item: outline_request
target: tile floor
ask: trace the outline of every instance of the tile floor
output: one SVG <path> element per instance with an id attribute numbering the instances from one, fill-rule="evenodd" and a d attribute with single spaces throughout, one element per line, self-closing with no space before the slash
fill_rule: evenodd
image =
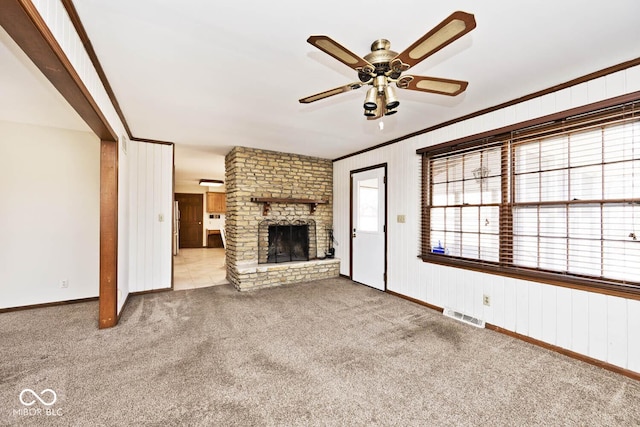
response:
<path id="1" fill-rule="evenodd" d="M 225 284 L 229 283 L 226 278 L 225 252 L 223 248 L 184 248 L 180 250 L 178 255 L 174 257 L 174 290 L 181 290 L 205 287 Z"/>

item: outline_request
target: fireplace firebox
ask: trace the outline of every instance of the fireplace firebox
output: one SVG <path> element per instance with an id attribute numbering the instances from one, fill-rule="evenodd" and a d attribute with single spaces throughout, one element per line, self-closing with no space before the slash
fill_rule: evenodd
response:
<path id="1" fill-rule="evenodd" d="M 278 263 L 296 261 L 306 261 L 316 258 L 316 237 L 315 222 L 312 220 L 296 220 L 292 221 L 284 220 L 279 221 L 265 220 L 260 223 L 259 228 L 259 263 Z"/>

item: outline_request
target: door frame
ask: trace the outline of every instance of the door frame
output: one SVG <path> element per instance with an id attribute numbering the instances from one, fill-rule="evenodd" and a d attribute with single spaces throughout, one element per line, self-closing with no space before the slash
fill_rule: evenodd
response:
<path id="1" fill-rule="evenodd" d="M 349 219 L 349 278 L 353 281 L 353 221 L 354 205 L 353 182 L 353 174 L 381 168 L 384 169 L 384 223 L 383 227 L 384 237 L 384 290 L 386 293 L 387 287 L 387 260 L 388 256 L 387 252 L 388 248 L 388 237 L 387 233 L 388 215 L 388 163 L 385 162 L 367 167 L 356 169 L 350 171 L 350 184 Z"/>

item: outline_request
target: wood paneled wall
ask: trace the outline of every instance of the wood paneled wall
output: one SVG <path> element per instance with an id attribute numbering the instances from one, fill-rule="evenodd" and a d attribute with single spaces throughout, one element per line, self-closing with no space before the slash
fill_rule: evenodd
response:
<path id="1" fill-rule="evenodd" d="M 388 162 L 388 290 L 440 307 L 451 308 L 482 319 L 497 326 L 640 374 L 640 301 L 616 297 L 426 263 L 417 258 L 420 238 L 420 157 L 414 153 L 417 149 L 475 134 L 640 90 L 640 65 L 482 115 L 413 138 L 334 162 L 334 231 L 337 241 L 336 256 L 341 259 L 341 274 L 349 275 L 349 171 L 384 162 Z M 482 299 L 484 294 L 491 296 L 491 306 L 484 306 Z M 406 223 L 397 223 L 398 214 L 406 215 Z"/>
<path id="2" fill-rule="evenodd" d="M 161 289 L 171 287 L 172 271 L 172 235 L 173 201 L 173 147 L 168 145 L 129 141 L 128 146 L 129 174 L 129 230 L 131 237 L 131 244 L 129 248 L 129 292 L 137 292 Z"/>
<path id="3" fill-rule="evenodd" d="M 32 0 L 33 4 L 46 23 L 53 35 L 103 114 L 117 135 L 123 135 L 125 130 L 109 97 L 77 33 L 62 3 L 57 0 Z"/>

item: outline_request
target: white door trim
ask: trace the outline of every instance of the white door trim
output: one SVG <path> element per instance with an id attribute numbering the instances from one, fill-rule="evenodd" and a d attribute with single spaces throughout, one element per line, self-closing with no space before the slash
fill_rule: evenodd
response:
<path id="1" fill-rule="evenodd" d="M 355 227 L 354 222 L 354 205 L 355 199 L 353 191 L 354 187 L 354 175 L 364 172 L 371 171 L 378 169 L 382 169 L 382 174 L 384 182 L 383 188 L 384 190 L 381 202 L 383 207 L 382 222 L 383 244 L 383 252 L 382 259 L 377 262 L 382 263 L 383 279 L 382 284 L 375 285 L 367 283 L 362 283 L 364 284 L 386 292 L 387 286 L 387 250 L 388 246 L 387 241 L 387 173 L 387 163 L 383 163 L 367 167 L 350 171 L 350 218 L 349 222 L 350 226 L 349 230 L 350 240 L 350 261 L 349 274 L 351 279 L 354 280 L 354 231 Z"/>

